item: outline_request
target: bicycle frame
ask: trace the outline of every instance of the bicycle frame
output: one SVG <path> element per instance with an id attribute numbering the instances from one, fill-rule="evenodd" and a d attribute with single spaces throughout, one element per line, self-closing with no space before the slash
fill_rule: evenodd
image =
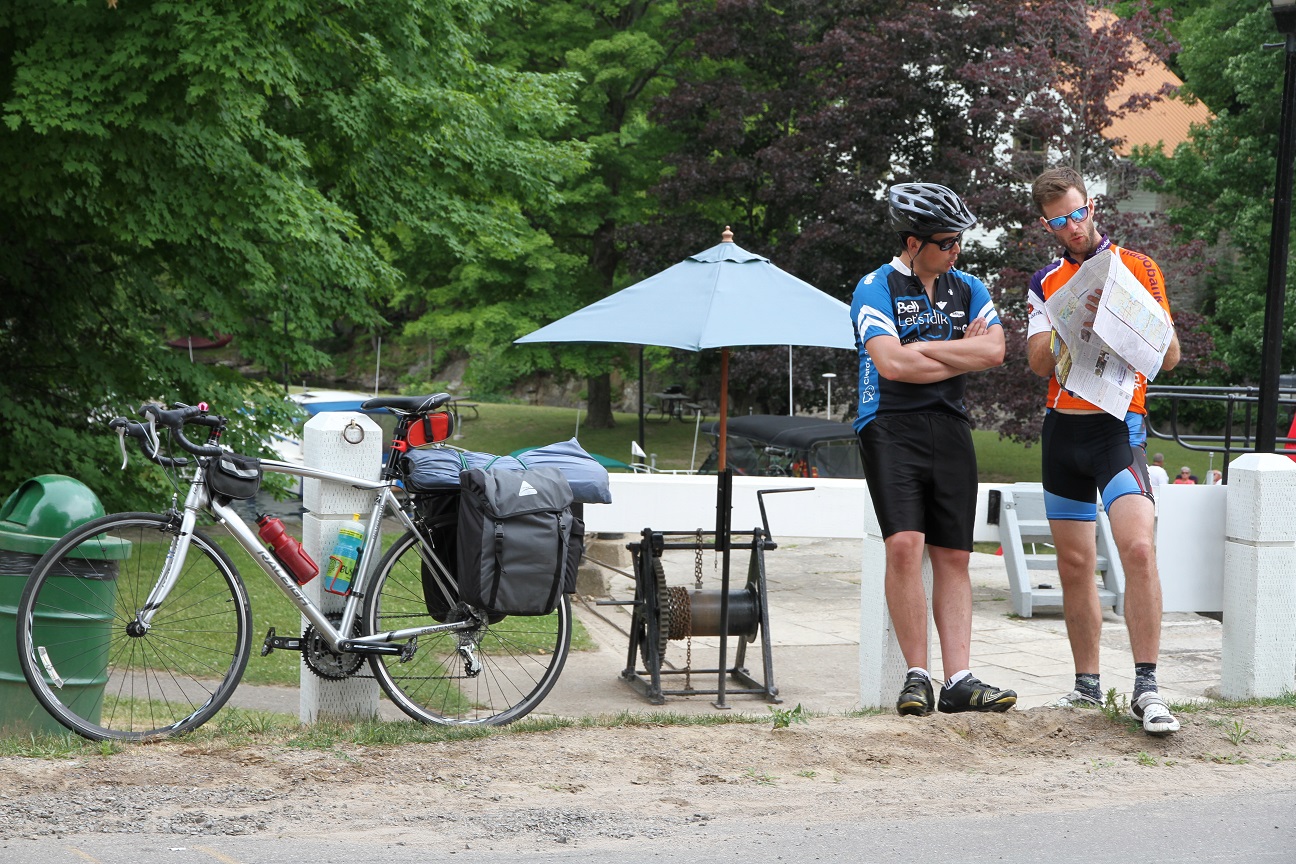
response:
<path id="1" fill-rule="evenodd" d="M 172 542 L 162 571 L 133 625 L 147 629 L 153 616 L 169 594 L 183 566 L 199 512 L 211 512 L 318 632 L 332 651 L 339 653 L 400 654 L 406 649 L 396 643 L 432 633 L 471 629 L 472 621 L 421 626 L 358 637 L 347 637 L 359 616 L 365 588 L 377 563 L 381 560 L 381 525 L 389 507 L 406 529 L 423 537 L 393 491 L 397 484 L 390 478 L 371 480 L 267 458 L 260 463 L 265 471 L 343 484 L 375 493 L 364 545 L 339 623 L 336 627 L 319 607 L 309 599 L 296 580 L 262 544 L 257 534 L 231 506 L 213 498 L 208 491 L 201 464 L 195 468 L 182 512 L 180 530 Z M 419 543 L 419 555 L 440 580 L 449 580 L 449 571 L 424 542 Z"/>

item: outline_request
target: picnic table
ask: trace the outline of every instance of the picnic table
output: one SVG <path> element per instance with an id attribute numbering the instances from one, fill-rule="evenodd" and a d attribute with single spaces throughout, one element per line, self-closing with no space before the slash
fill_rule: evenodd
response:
<path id="1" fill-rule="evenodd" d="M 701 410 L 701 406 L 691 401 L 687 394 L 679 392 L 659 392 L 653 394 L 659 403 L 655 406 L 650 406 L 645 413 L 650 414 L 655 408 L 661 416 L 663 420 L 668 422 L 673 417 L 685 423 L 693 413 Z"/>
<path id="2" fill-rule="evenodd" d="M 462 417 L 461 409 L 472 409 L 474 419 L 479 419 L 479 403 L 466 400 L 458 397 L 453 397 L 449 403 L 454 409 Z"/>

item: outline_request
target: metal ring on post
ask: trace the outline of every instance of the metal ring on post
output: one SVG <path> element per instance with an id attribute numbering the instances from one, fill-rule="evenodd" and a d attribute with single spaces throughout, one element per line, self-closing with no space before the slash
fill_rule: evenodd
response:
<path id="1" fill-rule="evenodd" d="M 354 445 L 362 443 L 365 436 L 365 430 L 352 418 L 342 431 L 342 437 L 348 443 Z"/>

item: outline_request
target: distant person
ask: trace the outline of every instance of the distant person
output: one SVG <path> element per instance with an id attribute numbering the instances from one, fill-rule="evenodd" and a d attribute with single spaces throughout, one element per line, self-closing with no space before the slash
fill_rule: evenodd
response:
<path id="1" fill-rule="evenodd" d="M 1146 378 L 1139 374 L 1126 416 L 1117 418 L 1062 388 L 1055 376 L 1054 331 L 1045 302 L 1068 282 L 1086 260 L 1108 251 L 1170 316 L 1164 277 L 1158 265 L 1145 255 L 1116 245 L 1097 231 L 1094 204 L 1079 173 L 1068 166 L 1043 171 L 1034 181 L 1031 194 L 1042 224 L 1065 253 L 1033 275 L 1028 292 L 1028 361 L 1033 372 L 1050 380 L 1042 430 L 1042 481 L 1064 597 L 1064 613 L 1075 670 L 1075 690 L 1053 703 L 1057 707 L 1095 707 L 1103 704 L 1099 663 L 1102 616 L 1096 585 L 1096 498 L 1101 495 L 1126 578 L 1124 615 L 1135 665 L 1130 711 L 1150 735 L 1166 735 L 1181 727 L 1159 692 L 1156 679 L 1162 612 L 1162 595 L 1154 545 L 1155 502 L 1146 461 Z M 1179 362 L 1181 350 L 1174 330 L 1160 369 L 1169 370 Z"/>
<path id="2" fill-rule="evenodd" d="M 1197 480 L 1196 476 L 1192 474 L 1189 466 L 1183 466 L 1173 482 L 1174 485 L 1197 485 Z"/>
<path id="3" fill-rule="evenodd" d="M 972 599 L 969 569 L 978 486 L 976 457 L 964 402 L 965 374 L 1002 364 L 1006 339 L 988 290 L 980 280 L 954 268 L 965 232 L 977 222 L 960 197 L 944 185 L 905 182 L 888 189 L 888 222 L 898 236 L 899 252 L 894 259 L 863 278 L 854 291 L 851 312 L 860 361 L 857 429 L 868 486 L 885 543 L 885 595 L 897 640 L 909 668 L 896 706 L 900 715 L 927 716 L 933 712 L 1004 711 L 1016 704 L 1016 692 L 992 687 L 970 674 Z M 922 577 L 924 546 L 930 556 L 934 576 L 932 609 L 941 647 L 945 679 L 937 703 L 928 667 L 927 600 Z"/>
<path id="4" fill-rule="evenodd" d="M 1158 452 L 1153 455 L 1152 463 L 1148 467 L 1149 479 L 1154 490 L 1158 487 L 1169 485 L 1170 482 L 1168 474 L 1164 466 L 1164 462 L 1165 458 L 1163 454 Z"/>
<path id="5" fill-rule="evenodd" d="M 1208 473 L 1207 485 L 1220 485 L 1223 483 L 1221 470 L 1213 469 Z"/>

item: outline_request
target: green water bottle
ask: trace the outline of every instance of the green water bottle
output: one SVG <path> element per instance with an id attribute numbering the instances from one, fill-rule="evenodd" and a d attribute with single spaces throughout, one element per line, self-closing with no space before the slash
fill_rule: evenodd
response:
<path id="1" fill-rule="evenodd" d="M 325 591 L 344 596 L 349 593 L 353 574 L 359 558 L 363 543 L 364 537 L 359 514 L 353 514 L 353 523 L 348 523 L 340 528 L 335 546 L 330 559 L 324 583 Z"/>

